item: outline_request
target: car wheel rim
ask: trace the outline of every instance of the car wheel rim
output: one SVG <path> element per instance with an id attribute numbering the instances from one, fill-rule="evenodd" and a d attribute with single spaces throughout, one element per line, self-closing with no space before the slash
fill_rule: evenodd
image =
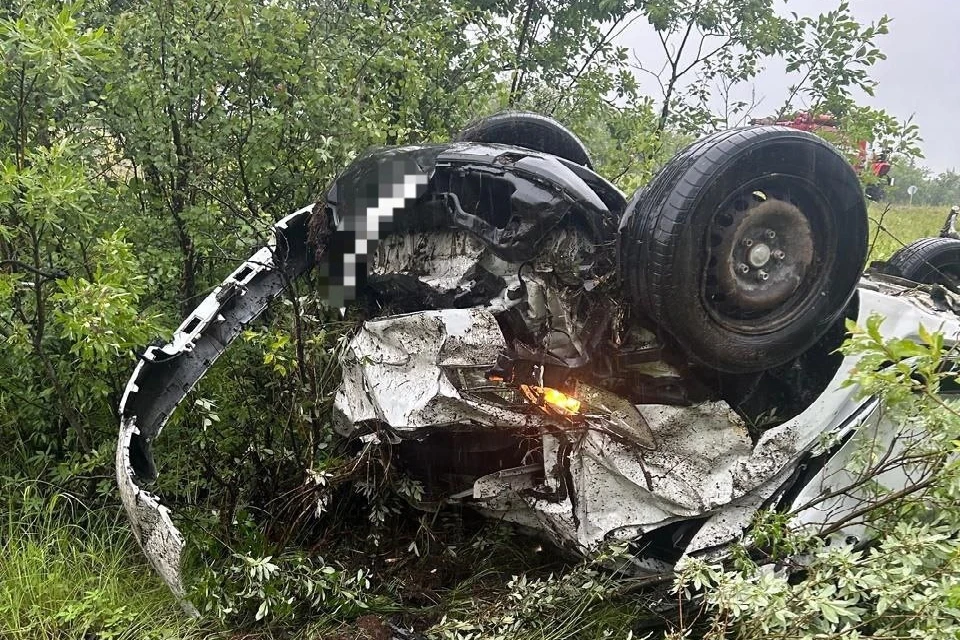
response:
<path id="1" fill-rule="evenodd" d="M 708 235 L 708 258 L 704 272 L 702 292 L 709 313 L 719 325 L 739 333 L 766 333 L 784 326 L 806 307 L 814 287 L 825 270 L 823 256 L 827 226 L 820 213 L 829 210 L 819 193 L 806 182 L 785 175 L 770 180 L 762 180 L 746 185 L 724 201 L 711 220 Z"/>

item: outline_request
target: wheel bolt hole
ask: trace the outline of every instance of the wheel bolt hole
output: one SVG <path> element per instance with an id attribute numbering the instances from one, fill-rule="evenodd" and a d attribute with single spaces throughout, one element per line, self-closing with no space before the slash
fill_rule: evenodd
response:
<path id="1" fill-rule="evenodd" d="M 743 246 L 747 247 L 751 247 L 754 243 L 754 241 L 750 238 L 744 238 L 742 241 Z"/>
<path id="2" fill-rule="evenodd" d="M 733 222 L 733 216 L 726 212 L 724 212 L 717 215 L 716 220 L 719 225 L 723 227 L 729 227 Z"/>

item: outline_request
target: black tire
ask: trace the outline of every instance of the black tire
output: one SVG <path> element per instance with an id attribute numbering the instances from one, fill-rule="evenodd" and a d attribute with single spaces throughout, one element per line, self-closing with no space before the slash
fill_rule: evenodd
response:
<path id="1" fill-rule="evenodd" d="M 944 285 L 955 292 L 960 284 L 960 240 L 952 238 L 924 238 L 916 241 L 897 251 L 889 260 L 885 269 L 887 273 L 919 283 Z"/>
<path id="2" fill-rule="evenodd" d="M 674 157 L 652 182 L 633 196 L 620 223 L 619 266 L 626 294 L 640 311 L 676 341 L 694 363 L 722 372 L 747 373 L 774 368 L 800 355 L 819 340 L 839 317 L 856 288 L 866 258 L 868 225 L 862 189 L 853 168 L 832 146 L 812 134 L 783 127 L 771 126 L 718 132 L 691 145 Z"/>
<path id="3" fill-rule="evenodd" d="M 521 147 L 557 156 L 586 167 L 592 168 L 587 149 L 580 139 L 554 119 L 534 113 L 519 111 L 504 111 L 482 119 L 469 126 L 456 137 L 456 141 L 507 144 Z"/>
<path id="4" fill-rule="evenodd" d="M 878 184 L 870 184 L 865 189 L 865 194 L 868 199 L 875 202 L 882 202 L 885 197 L 885 190 Z"/>

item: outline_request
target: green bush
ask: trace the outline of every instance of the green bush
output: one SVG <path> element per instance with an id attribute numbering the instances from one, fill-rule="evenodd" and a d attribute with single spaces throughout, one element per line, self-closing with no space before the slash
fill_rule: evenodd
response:
<path id="1" fill-rule="evenodd" d="M 881 446 L 864 432 L 852 470 L 857 480 L 848 487 L 835 487 L 834 492 L 845 491 L 866 497 L 866 506 L 823 528 L 809 530 L 783 527 L 784 515 L 760 514 L 753 537 L 734 551 L 732 565 L 698 560 L 685 563 L 676 584 L 676 593 L 696 597 L 703 607 L 669 638 L 695 637 L 712 638 L 808 638 L 850 640 L 861 638 L 956 638 L 960 630 L 960 514 L 957 508 L 960 486 L 960 400 L 939 394 L 943 387 L 956 383 L 956 348 L 944 348 L 944 336 L 919 328 L 923 343 L 882 337 L 880 316 L 869 317 L 866 327 L 850 326 L 851 335 L 842 350 L 861 357 L 849 380 L 862 396 L 875 395 L 881 399 L 883 415 L 901 430 L 897 448 Z M 829 535 L 849 523 L 865 524 L 869 543 L 857 546 Z M 893 472 L 896 481 L 885 480 Z"/>

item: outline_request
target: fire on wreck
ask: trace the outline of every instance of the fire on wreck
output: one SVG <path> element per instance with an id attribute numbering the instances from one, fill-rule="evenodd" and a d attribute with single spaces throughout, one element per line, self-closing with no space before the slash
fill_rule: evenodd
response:
<path id="1" fill-rule="evenodd" d="M 465 503 L 485 514 L 532 528 L 562 548 L 585 554 L 609 539 L 630 542 L 635 573 L 666 574 L 685 556 L 717 553 L 745 535 L 758 509 L 797 510 L 796 523 L 822 526 L 857 508 L 866 497 L 850 490 L 819 503 L 815 499 L 847 479 L 853 434 L 866 431 L 893 442 L 898 436 L 893 424 L 882 421 L 877 402 L 842 384 L 854 363 L 836 352 L 845 335 L 845 321 L 882 313 L 886 335 L 915 339 L 920 324 L 954 335 L 960 327 L 955 282 L 880 269 L 862 270 L 867 254 L 867 213 L 858 177 L 841 154 L 813 134 L 773 125 L 718 132 L 685 148 L 630 199 L 594 171 L 583 143 L 555 121 L 534 114 L 504 113 L 482 120 L 449 143 L 376 150 L 358 159 L 340 175 L 321 200 L 278 221 L 271 241 L 231 274 L 182 324 L 168 345 L 148 347 L 131 378 L 122 400 L 117 472 L 123 501 L 143 550 L 177 596 L 184 597 L 179 565 L 183 541 L 167 510 L 147 487 L 157 474 L 151 447 L 173 410 L 232 340 L 296 279 L 316 269 L 331 307 L 354 306 L 364 314 L 346 352 L 333 408 L 335 429 L 345 437 L 389 446 L 404 473 L 423 483 L 425 504 Z M 838 532 L 848 540 L 864 533 L 853 524 Z"/>

